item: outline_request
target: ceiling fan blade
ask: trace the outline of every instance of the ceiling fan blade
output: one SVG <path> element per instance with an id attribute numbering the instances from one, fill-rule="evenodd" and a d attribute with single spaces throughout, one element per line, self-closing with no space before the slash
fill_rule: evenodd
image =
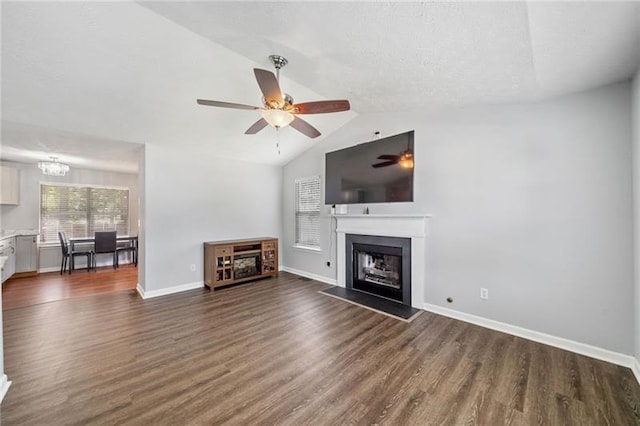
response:
<path id="1" fill-rule="evenodd" d="M 386 160 L 398 160 L 400 157 L 400 155 L 381 155 L 377 157 L 377 159 Z"/>
<path id="2" fill-rule="evenodd" d="M 271 71 L 255 68 L 254 69 L 254 73 L 258 84 L 264 96 L 266 103 L 271 104 L 275 102 L 277 107 L 283 107 L 283 99 L 277 78 Z"/>
<path id="3" fill-rule="evenodd" d="M 300 103 L 294 105 L 294 111 L 298 114 L 311 114 L 328 113 L 346 111 L 350 110 L 350 105 L 348 100 L 329 100 L 325 101 L 320 101 Z"/>
<path id="4" fill-rule="evenodd" d="M 197 99 L 197 103 L 201 105 L 220 107 L 227 108 L 239 109 L 250 110 L 256 110 L 261 108 L 249 105 L 234 103 L 218 101 L 209 100 Z"/>
<path id="5" fill-rule="evenodd" d="M 261 130 L 266 126 L 268 125 L 267 121 L 262 118 L 256 122 L 249 128 L 245 131 L 245 134 L 255 134 Z"/>
<path id="6" fill-rule="evenodd" d="M 396 164 L 399 162 L 397 161 L 389 161 L 381 163 L 373 164 L 372 167 L 376 168 L 385 167 Z"/>
<path id="7" fill-rule="evenodd" d="M 321 135 L 319 131 L 307 122 L 304 120 L 296 116 L 290 124 L 290 126 L 307 136 L 311 138 L 315 138 Z"/>

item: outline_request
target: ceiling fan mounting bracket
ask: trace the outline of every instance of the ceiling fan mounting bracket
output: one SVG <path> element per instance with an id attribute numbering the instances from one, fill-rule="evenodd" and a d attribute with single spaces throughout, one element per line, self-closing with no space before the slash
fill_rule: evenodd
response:
<path id="1" fill-rule="evenodd" d="M 279 55 L 270 55 L 269 58 L 277 70 L 279 70 L 288 64 L 288 60 L 284 57 Z"/>

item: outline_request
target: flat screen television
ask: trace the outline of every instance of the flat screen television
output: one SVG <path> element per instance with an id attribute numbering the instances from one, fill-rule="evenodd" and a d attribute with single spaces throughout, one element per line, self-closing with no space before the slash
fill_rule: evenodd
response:
<path id="1" fill-rule="evenodd" d="M 339 150 L 327 153 L 325 160 L 325 204 L 389 203 L 394 202 L 413 202 L 414 156 L 414 130 L 380 139 Z"/>

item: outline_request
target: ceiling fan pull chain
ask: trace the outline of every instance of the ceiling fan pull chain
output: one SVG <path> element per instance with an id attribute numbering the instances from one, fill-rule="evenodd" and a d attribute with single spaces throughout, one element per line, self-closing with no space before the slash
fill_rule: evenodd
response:
<path id="1" fill-rule="evenodd" d="M 280 145 L 279 130 L 279 126 L 277 126 L 276 128 L 275 126 L 276 132 L 276 144 L 278 155 L 280 155 L 281 154 L 280 149 Z"/>

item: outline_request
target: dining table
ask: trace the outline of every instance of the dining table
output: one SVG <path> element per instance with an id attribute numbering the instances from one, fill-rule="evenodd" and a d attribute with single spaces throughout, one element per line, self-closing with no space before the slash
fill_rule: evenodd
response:
<path id="1" fill-rule="evenodd" d="M 91 243 L 95 244 L 95 236 L 91 237 L 72 237 L 68 239 L 70 252 L 74 252 L 76 244 L 86 244 Z M 138 235 L 119 235 L 115 237 L 117 242 L 129 242 L 133 247 L 137 247 L 138 239 Z M 134 253 L 134 259 L 136 259 L 137 253 Z M 73 267 L 73 260 L 71 260 L 72 264 L 71 267 Z"/>

